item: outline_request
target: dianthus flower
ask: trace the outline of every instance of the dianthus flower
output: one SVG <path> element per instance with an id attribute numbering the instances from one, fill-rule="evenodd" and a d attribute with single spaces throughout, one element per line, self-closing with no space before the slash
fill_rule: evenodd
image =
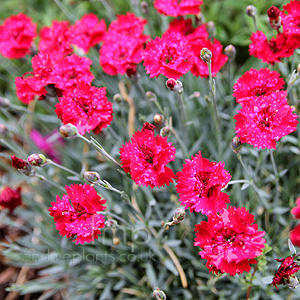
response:
<path id="1" fill-rule="evenodd" d="M 194 63 L 192 67 L 191 72 L 194 76 L 209 77 L 209 71 L 207 63 L 202 60 L 200 56 L 200 53 L 203 48 L 209 49 L 212 53 L 211 66 L 212 76 L 215 76 L 227 61 L 229 57 L 222 53 L 223 47 L 219 41 L 215 39 L 213 43 L 208 39 L 195 39 L 192 43 L 191 37 L 188 35 L 189 43 L 194 54 Z"/>
<path id="2" fill-rule="evenodd" d="M 283 89 L 284 83 L 284 79 L 280 78 L 280 74 L 276 71 L 271 71 L 267 68 L 258 70 L 254 69 L 247 71 L 238 79 L 233 88 L 234 90 L 233 96 L 236 98 L 238 103 L 240 103 L 239 99 L 245 98 L 253 96 L 259 96 L 266 95 L 275 91 Z"/>
<path id="3" fill-rule="evenodd" d="M 155 0 L 154 5 L 158 12 L 165 15 L 170 16 L 176 17 L 191 14 L 196 15 L 200 13 L 200 5 L 202 5 L 204 1 L 200 0 L 180 0 L 182 1 L 174 0 Z"/>
<path id="4" fill-rule="evenodd" d="M 252 33 L 250 40 L 253 42 L 249 46 L 249 50 L 250 54 L 262 60 L 263 62 L 268 63 L 273 65 L 276 62 L 281 62 L 280 58 L 292 56 L 294 52 L 295 48 L 295 43 L 294 38 L 284 33 L 278 34 L 276 38 L 273 37 L 268 41 L 264 33 L 260 31 L 255 32 L 257 33 Z"/>
<path id="5" fill-rule="evenodd" d="M 177 33 L 181 33 L 182 35 L 186 36 L 192 33 L 197 29 L 193 27 L 192 23 L 192 19 L 177 18 L 170 22 L 169 27 L 166 31 L 165 34 L 173 32 Z"/>
<path id="6" fill-rule="evenodd" d="M 48 52 L 52 60 L 59 61 L 65 56 L 73 52 L 71 45 L 71 40 L 72 36 L 69 27 L 69 21 L 54 21 L 50 27 L 43 27 L 40 31 L 40 41 L 38 47 L 39 51 L 43 51 Z"/>
<path id="7" fill-rule="evenodd" d="M 54 131 L 50 134 L 46 136 L 44 136 L 37 130 L 32 129 L 30 133 L 30 137 L 31 139 L 34 143 L 46 156 L 48 158 L 57 163 L 60 163 L 61 154 L 58 150 L 58 147 L 63 144 L 63 140 L 58 131 Z"/>
<path id="8" fill-rule="evenodd" d="M 300 246 L 300 224 L 298 224 L 295 228 L 291 230 L 290 235 L 290 239 L 294 245 L 298 246 L 299 248 Z"/>
<path id="9" fill-rule="evenodd" d="M 184 36 L 179 33 L 172 32 L 163 35 L 162 38 L 156 37 L 155 39 L 148 42 L 145 50 L 144 57 L 144 65 L 148 74 L 150 74 L 149 78 L 157 77 L 161 74 L 169 78 L 177 79 L 186 73 L 190 70 L 194 61 L 193 58 L 193 54 L 187 40 Z"/>
<path id="10" fill-rule="evenodd" d="M 84 15 L 80 20 L 75 22 L 75 25 L 71 26 L 69 30 L 71 36 L 70 39 L 71 44 L 74 44 L 80 48 L 84 50 L 84 52 L 88 52 L 90 48 L 94 46 L 103 40 L 104 35 L 106 31 L 106 25 L 104 20 L 102 19 L 99 21 L 97 16 L 92 13 Z"/>
<path id="11" fill-rule="evenodd" d="M 14 189 L 10 187 L 6 187 L 1 191 L 0 196 L 0 205 L 1 207 L 9 209 L 9 212 L 12 213 L 16 207 L 22 205 L 21 191 L 21 187 L 19 187 L 16 189 Z"/>
<path id="12" fill-rule="evenodd" d="M 189 208 L 191 212 L 195 211 L 207 215 L 221 211 L 225 208 L 230 201 L 229 199 L 229 195 L 220 190 L 227 185 L 231 178 L 229 172 L 224 169 L 225 163 L 221 163 L 211 162 L 207 159 L 202 157 L 200 150 L 199 153 L 190 159 L 186 159 L 186 163 L 181 171 L 176 174 L 177 182 L 176 189 L 180 196 L 179 200 L 182 206 L 185 206 L 185 209 Z"/>
<path id="13" fill-rule="evenodd" d="M 291 211 L 291 212 L 293 215 L 295 219 L 300 219 L 300 197 L 296 199 L 296 207 L 294 207 Z"/>
<path id="14" fill-rule="evenodd" d="M 96 213 L 103 211 L 106 207 L 103 205 L 107 202 L 99 196 L 94 188 L 87 184 L 73 184 L 70 186 L 65 186 L 67 194 L 63 194 L 61 199 L 58 195 L 56 198 L 56 202 L 52 202 L 51 206 L 48 210 L 53 217 L 56 224 L 56 228 L 61 236 L 67 236 L 67 238 L 77 238 L 73 241 L 77 244 L 84 244 L 85 242 L 89 243 L 97 239 L 99 234 L 101 234 L 100 228 L 104 228 L 104 216 Z"/>
<path id="15" fill-rule="evenodd" d="M 116 20 L 112 22 L 104 38 L 103 44 L 100 50 L 100 64 L 105 72 L 110 75 L 125 74 L 126 72 L 129 76 L 135 74 L 137 64 L 142 61 L 145 44 L 149 37 L 149 36 L 143 34 L 144 25 L 147 21 L 144 19 L 137 17 L 132 13 L 128 13 L 125 15 L 119 15 Z"/>
<path id="16" fill-rule="evenodd" d="M 300 270 L 300 266 L 299 263 L 294 261 L 294 257 L 290 256 L 286 257 L 288 258 L 282 259 L 275 259 L 277 260 L 275 261 L 282 262 L 277 272 L 272 281 L 272 285 L 274 285 L 277 289 L 277 285 L 284 284 L 282 285 L 287 285 L 291 288 L 295 288 L 299 285 L 298 280 L 294 275 L 296 273 Z"/>
<path id="17" fill-rule="evenodd" d="M 175 160 L 176 149 L 172 145 L 172 143 L 167 143 L 167 137 L 163 137 L 159 135 L 155 136 L 154 131 L 155 126 L 145 122 L 142 129 L 143 130 L 135 132 L 130 141 L 125 143 L 120 149 L 120 157 L 124 171 L 130 174 L 133 180 L 139 185 L 143 185 L 148 186 L 149 184 L 151 188 L 164 186 L 165 184 L 168 185 L 172 182 L 175 176 L 172 170 L 166 166 L 169 162 Z"/>
<path id="18" fill-rule="evenodd" d="M 255 148 L 262 149 L 266 148 L 271 149 L 276 149 L 276 141 L 296 130 L 298 121 L 296 120 L 298 116 L 293 113 L 293 108 L 288 105 L 285 91 L 278 92 L 274 92 L 268 95 L 258 97 L 254 96 L 247 98 L 247 102 L 243 104 L 242 109 L 238 111 L 238 114 L 234 116 L 236 123 L 235 130 L 237 135 L 242 143 L 247 143 L 254 146 Z"/>
<path id="19" fill-rule="evenodd" d="M 46 86 L 53 85 L 60 95 L 62 91 L 72 89 L 76 87 L 79 80 L 90 84 L 94 78 L 94 77 L 90 70 L 90 66 L 93 62 L 89 59 L 84 57 L 79 57 L 78 55 L 74 54 L 70 56 L 64 57 L 59 61 L 53 60 L 50 57 L 47 52 L 40 52 L 32 58 L 32 62 L 33 72 L 27 72 L 21 77 L 16 77 L 15 82 L 17 89 L 17 94 L 19 98 L 23 103 L 27 104 L 33 100 L 35 96 L 39 96 L 41 100 L 47 93 Z M 25 76 L 29 74 L 33 76 Z"/>
<path id="20" fill-rule="evenodd" d="M 31 172 L 32 168 L 30 164 L 26 161 L 22 160 L 24 159 L 19 158 L 14 155 L 12 156 L 11 157 L 12 163 L 12 167 L 16 168 L 19 172 L 27 176 L 29 176 Z"/>
<path id="21" fill-rule="evenodd" d="M 76 88 L 69 91 L 65 91 L 63 97 L 59 97 L 59 103 L 57 103 L 55 112 L 65 125 L 66 124 L 70 123 L 77 127 L 79 133 L 84 134 L 93 130 L 96 134 L 109 125 L 113 118 L 112 113 L 113 115 L 112 103 L 107 100 L 105 87 L 99 88 L 90 85 L 84 82 L 79 81 Z"/>
<path id="22" fill-rule="evenodd" d="M 5 20 L 3 24 L 0 27 L 0 53 L 4 56 L 11 59 L 15 58 L 19 58 L 23 57 L 30 52 L 30 48 L 32 44 L 33 40 L 36 36 L 36 28 L 37 26 L 29 17 L 22 13 L 17 14 L 19 15 L 12 16 Z"/>
<path id="23" fill-rule="evenodd" d="M 254 215 L 250 214 L 244 207 L 230 207 L 224 210 L 220 213 L 216 213 L 208 216 L 208 221 L 203 221 L 195 226 L 196 236 L 194 246 L 199 246 L 203 250 L 198 253 L 202 259 L 207 259 L 206 265 L 208 269 L 216 274 L 221 273 L 227 273 L 233 276 L 237 274 L 242 274 L 244 271 L 249 272 L 251 268 L 250 264 L 256 264 L 255 258 L 261 254 L 265 241 L 262 237 L 265 235 L 265 231 L 258 231 L 258 225 L 255 224 Z"/>

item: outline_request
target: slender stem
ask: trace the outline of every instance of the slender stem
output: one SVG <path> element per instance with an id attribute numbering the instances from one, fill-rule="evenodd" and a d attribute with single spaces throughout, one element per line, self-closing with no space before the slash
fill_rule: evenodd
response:
<path id="1" fill-rule="evenodd" d="M 35 174 L 35 177 L 41 180 L 42 181 L 44 181 L 54 186 L 63 191 L 65 191 L 65 189 L 59 185 L 51 181 L 45 177 L 39 174 Z"/>
<path id="2" fill-rule="evenodd" d="M 72 170 L 61 165 L 56 163 L 49 159 L 47 159 L 47 163 L 49 163 L 59 168 L 72 174 L 80 178 L 82 178 L 82 175 L 78 174 L 80 173 L 75 172 Z"/>
<path id="3" fill-rule="evenodd" d="M 172 132 L 179 143 L 183 151 L 184 157 L 187 158 L 189 156 L 188 153 L 187 149 L 185 145 L 177 133 L 173 128 L 172 131 Z"/>
<path id="4" fill-rule="evenodd" d="M 256 17 L 254 16 L 253 15 L 253 19 L 255 31 L 256 33 L 258 29 L 257 26 Z"/>
<path id="5" fill-rule="evenodd" d="M 249 173 L 242 159 L 242 157 L 238 152 L 237 157 L 241 164 L 244 170 L 247 177 L 247 178 L 251 177 L 249 175 Z"/>
<path id="6" fill-rule="evenodd" d="M 161 106 L 157 100 L 153 102 L 155 102 L 155 104 L 159 110 L 162 115 L 165 115 L 163 110 Z"/>
<path id="7" fill-rule="evenodd" d="M 183 92 L 182 92 L 178 94 L 180 98 L 181 111 L 182 121 L 185 124 L 187 120 L 187 117 L 185 108 L 183 96 Z"/>
<path id="8" fill-rule="evenodd" d="M 276 191 L 274 202 L 274 207 L 277 207 L 279 198 L 279 176 L 278 171 L 273 154 L 273 150 L 271 148 L 270 150 L 270 156 L 272 164 L 272 165 L 274 172 L 275 179 Z"/>
<path id="9" fill-rule="evenodd" d="M 227 186 L 228 185 L 232 185 L 238 183 L 247 183 L 251 184 L 252 183 L 248 180 L 236 180 L 228 182 Z"/>
<path id="10" fill-rule="evenodd" d="M 252 274 L 250 284 L 252 284 L 253 279 L 256 272 L 258 268 L 257 264 L 256 264 Z M 252 286 L 250 285 L 247 290 L 246 300 L 249 300 L 250 299 L 250 295 Z"/>

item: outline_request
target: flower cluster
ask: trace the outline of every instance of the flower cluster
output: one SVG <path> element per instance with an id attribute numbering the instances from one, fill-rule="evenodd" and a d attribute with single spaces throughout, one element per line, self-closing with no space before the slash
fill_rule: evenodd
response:
<path id="1" fill-rule="evenodd" d="M 144 19 L 137 17 L 132 13 L 128 13 L 125 15 L 119 15 L 117 19 L 111 23 L 106 34 L 105 33 L 103 44 L 100 50 L 100 64 L 105 72 L 110 75 L 125 74 L 131 75 L 135 74 L 137 64 L 141 62 L 145 43 L 148 40 L 149 36 L 143 34 L 144 26 L 147 21 Z"/>
<path id="2" fill-rule="evenodd" d="M 261 254 L 265 241 L 262 237 L 265 235 L 265 231 L 258 231 L 258 225 L 255 223 L 254 216 L 248 212 L 244 207 L 230 207 L 226 210 L 223 210 L 220 214 L 216 213 L 208 216 L 208 221 L 203 221 L 195 226 L 196 237 L 194 245 L 202 248 L 199 254 L 203 259 L 207 259 L 207 266 L 209 270 L 215 273 L 227 273 L 232 276 L 243 273 L 244 271 L 249 272 L 251 268 L 250 264 L 256 264 L 255 258 Z"/>
<path id="3" fill-rule="evenodd" d="M 7 186 L 1 191 L 0 196 L 0 207 L 9 209 L 9 212 L 12 213 L 16 207 L 22 205 L 21 188 L 22 187 L 18 187 L 17 189 L 10 188 L 12 187 Z"/>
<path id="4" fill-rule="evenodd" d="M 106 207 L 103 205 L 107 202 L 99 196 L 94 188 L 87 184 L 73 184 L 73 185 L 65 187 L 67 194 L 63 194 L 62 198 L 57 196 L 56 201 L 51 203 L 51 206 L 48 210 L 53 217 L 56 224 L 56 228 L 61 236 L 66 236 L 69 238 L 77 238 L 73 241 L 77 244 L 82 244 L 93 241 L 98 238 L 101 233 L 100 229 L 104 227 L 104 216 L 96 213 L 103 211 Z"/>
<path id="5" fill-rule="evenodd" d="M 262 31 L 258 31 L 252 34 L 250 38 L 252 42 L 249 47 L 250 54 L 258 58 L 267 63 L 272 64 L 276 62 L 281 62 L 281 58 L 292 56 L 294 52 L 300 45 L 300 31 L 299 27 L 300 21 L 300 1 L 294 0 L 284 6 L 282 11 L 273 6 L 268 11 L 269 20 L 271 27 L 277 30 L 277 36 L 268 40 L 266 36 Z M 282 25 L 282 32 L 278 31 Z"/>
<path id="6" fill-rule="evenodd" d="M 234 95 L 242 107 L 234 117 L 236 124 L 235 128 L 237 136 L 240 138 L 241 143 L 247 143 L 257 148 L 261 148 L 276 149 L 276 141 L 296 130 L 298 122 L 296 114 L 293 114 L 293 108 L 288 105 L 286 91 L 281 90 L 283 86 L 284 82 L 276 71 L 270 71 L 266 69 L 257 70 L 251 69 L 240 78 L 234 86 Z"/>
<path id="7" fill-rule="evenodd" d="M 30 53 L 30 47 L 32 46 L 33 40 L 37 36 L 36 29 L 37 25 L 31 21 L 31 19 L 22 13 L 17 14 L 19 15 L 12 16 L 6 19 L 0 27 L 0 53 L 4 56 L 11 59 L 15 58 L 15 59 L 24 57 L 26 54 Z"/>
<path id="8" fill-rule="evenodd" d="M 179 200 L 185 209 L 189 208 L 191 212 L 195 211 L 207 215 L 222 211 L 230 201 L 228 195 L 220 190 L 225 187 L 231 179 L 231 175 L 224 168 L 225 164 L 220 162 L 219 163 L 211 162 L 207 159 L 202 157 L 201 152 L 200 152 L 194 156 L 196 157 L 191 157 L 191 160 L 187 159 L 185 164 L 182 170 L 176 174 L 177 182 L 176 189 L 180 197 Z"/>
<path id="9" fill-rule="evenodd" d="M 174 180 L 175 176 L 171 168 L 165 166 L 171 161 L 174 161 L 176 149 L 172 145 L 172 143 L 167 143 L 167 137 L 163 137 L 159 135 L 154 135 L 154 125 L 148 123 L 144 123 L 142 130 L 135 132 L 130 141 L 125 143 L 120 149 L 120 157 L 124 171 L 130 174 L 133 180 L 139 185 L 149 186 L 153 189 L 155 186 L 159 187 L 170 184 Z"/>

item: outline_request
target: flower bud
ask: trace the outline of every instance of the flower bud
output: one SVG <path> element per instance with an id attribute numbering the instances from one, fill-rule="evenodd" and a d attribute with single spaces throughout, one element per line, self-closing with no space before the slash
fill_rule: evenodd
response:
<path id="1" fill-rule="evenodd" d="M 160 131 L 160 135 L 163 137 L 168 136 L 169 135 L 171 131 L 169 127 L 167 126 L 163 127 Z"/>
<path id="2" fill-rule="evenodd" d="M 69 124 L 63 125 L 60 127 L 60 134 L 65 138 L 73 138 L 77 136 L 78 132 L 77 128 L 73 125 L 70 122 Z"/>
<path id="3" fill-rule="evenodd" d="M 118 224 L 117 225 L 117 221 L 111 219 L 107 219 L 109 220 L 106 220 L 104 224 L 105 224 L 105 226 L 112 229 L 116 228 Z"/>
<path id="4" fill-rule="evenodd" d="M 146 97 L 149 101 L 154 102 L 158 101 L 157 100 L 157 98 L 156 94 L 152 93 L 154 92 L 148 91 L 146 93 Z"/>
<path id="5" fill-rule="evenodd" d="M 211 39 L 213 39 L 216 35 L 216 30 L 215 23 L 213 21 L 209 21 L 208 23 L 207 21 L 206 28 L 207 33 L 208 32 L 210 40 Z"/>
<path id="6" fill-rule="evenodd" d="M 157 124 L 158 125 L 163 123 L 164 119 L 163 115 L 159 114 L 155 114 L 154 119 L 155 124 Z"/>
<path id="7" fill-rule="evenodd" d="M 212 52 L 207 48 L 202 48 L 201 52 L 200 50 L 200 55 L 201 59 L 207 63 L 209 63 L 211 61 L 212 57 Z"/>
<path id="8" fill-rule="evenodd" d="M 42 154 L 32 154 L 27 158 L 29 159 L 27 159 L 30 165 L 34 166 L 41 167 L 45 166 L 47 162 L 47 158 Z"/>
<path id="9" fill-rule="evenodd" d="M 280 11 L 277 7 L 273 6 L 272 6 L 268 9 L 267 13 L 269 18 L 269 23 L 272 29 L 278 30 L 281 26 L 281 22 Z"/>
<path id="10" fill-rule="evenodd" d="M 294 289 L 298 287 L 299 283 L 298 279 L 295 275 L 291 275 L 288 279 L 284 278 L 285 283 L 290 289 Z"/>
<path id="11" fill-rule="evenodd" d="M 297 67 L 297 72 L 300 73 L 300 62 Z"/>
<path id="12" fill-rule="evenodd" d="M 153 290 L 153 295 L 156 300 L 166 300 L 166 296 L 164 292 L 158 288 L 154 291 Z"/>
<path id="13" fill-rule="evenodd" d="M 113 97 L 113 101 L 119 104 L 122 102 L 122 98 L 120 94 L 115 94 Z"/>
<path id="14" fill-rule="evenodd" d="M 140 4 L 141 8 L 143 14 L 148 15 L 149 13 L 149 7 L 147 2 L 146 1 L 142 1 Z"/>
<path id="15" fill-rule="evenodd" d="M 235 136 L 232 141 L 232 149 L 235 153 L 239 153 L 241 150 L 243 146 L 241 142 L 240 143 L 240 138 L 236 136 Z"/>
<path id="16" fill-rule="evenodd" d="M 229 60 L 229 61 L 233 61 L 235 59 L 236 53 L 236 48 L 232 45 L 231 44 L 227 46 L 224 50 L 225 55 L 228 56 Z"/>
<path id="17" fill-rule="evenodd" d="M 193 97 L 198 98 L 200 98 L 201 97 L 201 93 L 199 91 L 195 91 L 193 95 Z"/>
<path id="18" fill-rule="evenodd" d="M 12 167 L 16 168 L 19 172 L 27 176 L 29 176 L 31 172 L 32 168 L 30 164 L 22 159 L 19 158 L 14 155 L 12 157 L 11 155 L 12 163 Z"/>
<path id="19" fill-rule="evenodd" d="M 181 82 L 181 81 L 173 79 L 174 78 L 171 78 L 166 81 L 166 85 L 168 88 L 170 90 L 176 93 L 181 94 L 183 91 L 183 86 Z"/>
<path id="20" fill-rule="evenodd" d="M 8 132 L 8 130 L 6 126 L 4 125 L 6 124 L 0 124 L 0 135 L 6 135 Z"/>
<path id="21" fill-rule="evenodd" d="M 173 220 L 174 222 L 179 223 L 184 220 L 186 213 L 184 209 L 182 208 L 177 208 L 175 211 L 173 218 Z"/>
<path id="22" fill-rule="evenodd" d="M 97 183 L 100 179 L 101 178 L 99 174 L 99 173 L 92 171 L 86 171 L 84 174 L 84 178 L 90 183 Z"/>
<path id="23" fill-rule="evenodd" d="M 251 17 L 254 17 L 256 14 L 257 10 L 255 6 L 251 5 L 247 6 L 246 10 L 246 14 Z"/>
<path id="24" fill-rule="evenodd" d="M 0 98 L 0 107 L 2 108 L 6 108 L 10 107 L 10 102 L 7 98 L 1 97 Z"/>

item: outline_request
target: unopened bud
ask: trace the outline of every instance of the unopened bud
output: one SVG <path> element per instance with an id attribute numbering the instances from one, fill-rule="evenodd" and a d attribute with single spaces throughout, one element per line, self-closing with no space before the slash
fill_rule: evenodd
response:
<path id="1" fill-rule="evenodd" d="M 126 70 L 126 74 L 129 78 L 134 79 L 138 79 L 138 75 L 137 72 L 136 67 L 128 67 Z"/>
<path id="2" fill-rule="evenodd" d="M 77 128 L 73 125 L 69 123 L 70 124 L 62 125 L 60 128 L 60 134 L 65 138 L 73 138 L 77 136 L 78 132 Z"/>
<path id="3" fill-rule="evenodd" d="M 273 6 L 271 6 L 267 11 L 267 12 L 269 19 L 269 23 L 272 29 L 278 30 L 281 26 L 281 22 L 280 11 L 277 7 Z"/>
<path id="4" fill-rule="evenodd" d="M 236 136 L 235 136 L 232 141 L 232 149 L 235 153 L 239 153 L 241 150 L 243 146 L 241 142 L 240 143 L 240 138 Z"/>
<path id="5" fill-rule="evenodd" d="M 284 278 L 285 283 L 290 289 L 294 289 L 298 287 L 299 283 L 298 279 L 295 275 L 291 275 L 288 279 Z"/>
<path id="6" fill-rule="evenodd" d="M 84 174 L 84 178 L 90 183 L 96 183 L 100 180 L 100 176 L 99 173 L 92 171 L 86 171 Z"/>
<path id="7" fill-rule="evenodd" d="M 201 97 L 201 93 L 199 91 L 195 91 L 193 95 L 195 98 L 200 98 Z"/>
<path id="8" fill-rule="evenodd" d="M 196 15 L 196 25 L 197 27 L 203 25 L 205 22 L 205 17 L 201 11 L 200 13 Z"/>
<path id="9" fill-rule="evenodd" d="M 157 114 L 154 116 L 154 120 L 155 124 L 157 124 L 158 125 L 163 123 L 164 119 L 163 115 L 159 114 Z"/>
<path id="10" fill-rule="evenodd" d="M 8 129 L 7 129 L 6 125 L 2 124 L 0 124 L 0 135 L 6 135 L 8 133 Z"/>
<path id="11" fill-rule="evenodd" d="M 10 107 L 10 102 L 7 98 L 1 97 L 0 98 L 0 107 L 2 108 L 6 108 Z"/>
<path id="12" fill-rule="evenodd" d="M 166 81 L 166 85 L 168 88 L 169 89 L 174 92 L 180 94 L 183 92 L 183 86 L 181 82 L 181 81 L 173 79 L 174 78 L 171 78 Z"/>
<path id="13" fill-rule="evenodd" d="M 158 288 L 154 291 L 153 290 L 153 295 L 156 300 L 166 300 L 166 296 L 164 292 Z"/>
<path id="14" fill-rule="evenodd" d="M 30 165 L 35 166 L 42 167 L 46 165 L 47 161 L 46 157 L 42 154 L 32 154 L 27 158 L 29 159 L 27 159 Z"/>
<path id="15" fill-rule="evenodd" d="M 105 224 L 105 226 L 112 229 L 116 228 L 118 224 L 117 225 L 117 221 L 109 219 L 107 220 L 106 220 L 104 224 Z"/>
<path id="16" fill-rule="evenodd" d="M 30 164 L 22 159 L 17 157 L 14 154 L 12 157 L 11 155 L 12 163 L 12 167 L 16 168 L 19 172 L 27 176 L 29 176 L 31 173 L 32 168 Z"/>
<path id="17" fill-rule="evenodd" d="M 256 14 L 257 10 L 255 6 L 251 5 L 247 6 L 246 10 L 246 14 L 251 17 L 254 17 Z"/>
<path id="18" fill-rule="evenodd" d="M 163 137 L 168 136 L 169 135 L 171 131 L 169 127 L 167 126 L 163 127 L 160 131 L 160 135 Z"/>
<path id="19" fill-rule="evenodd" d="M 113 97 L 113 101 L 119 104 L 122 102 L 122 98 L 120 94 L 115 94 Z"/>
<path id="20" fill-rule="evenodd" d="M 148 91 L 146 93 L 146 97 L 149 101 L 154 102 L 158 101 L 157 100 L 157 98 L 156 94 L 152 93 L 154 92 Z"/>
<path id="21" fill-rule="evenodd" d="M 209 63 L 211 61 L 212 57 L 212 52 L 207 48 L 202 48 L 201 52 L 200 50 L 200 55 L 201 59 L 207 63 Z"/>
<path id="22" fill-rule="evenodd" d="M 182 208 L 177 208 L 175 211 L 173 218 L 173 221 L 177 223 L 178 223 L 184 220 L 186 213 L 184 209 Z"/>
<path id="23" fill-rule="evenodd" d="M 297 72 L 300 73 L 300 62 L 297 67 Z"/>
<path id="24" fill-rule="evenodd" d="M 147 2 L 146 1 L 142 1 L 140 4 L 143 15 L 144 14 L 148 15 L 149 13 L 149 7 Z"/>
<path id="25" fill-rule="evenodd" d="M 216 35 L 216 30 L 215 23 L 213 21 L 209 21 L 208 23 L 207 21 L 206 28 L 207 33 L 208 32 L 210 40 L 211 39 L 213 39 Z"/>
<path id="26" fill-rule="evenodd" d="M 235 59 L 236 53 L 236 48 L 232 45 L 228 45 L 224 50 L 225 55 L 228 56 L 229 60 L 229 61 L 233 61 Z"/>

